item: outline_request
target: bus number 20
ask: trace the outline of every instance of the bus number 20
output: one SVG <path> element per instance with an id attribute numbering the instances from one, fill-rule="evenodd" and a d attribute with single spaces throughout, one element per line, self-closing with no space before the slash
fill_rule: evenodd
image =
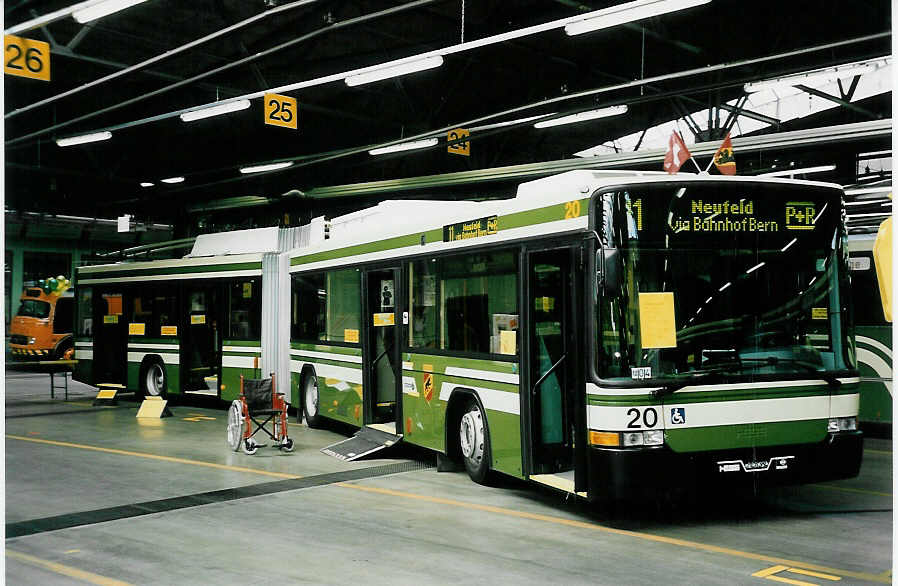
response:
<path id="1" fill-rule="evenodd" d="M 636 429 L 643 427 L 650 428 L 654 428 L 658 422 L 658 414 L 656 408 L 646 408 L 643 410 L 634 407 L 627 411 L 627 416 L 633 418 L 627 423 L 627 428 Z"/>

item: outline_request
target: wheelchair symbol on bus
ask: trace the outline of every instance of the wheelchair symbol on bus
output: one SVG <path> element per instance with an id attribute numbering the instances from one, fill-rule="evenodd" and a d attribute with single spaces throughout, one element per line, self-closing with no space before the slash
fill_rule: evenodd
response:
<path id="1" fill-rule="evenodd" d="M 685 408 L 672 408 L 671 413 L 670 420 L 672 425 L 682 424 L 686 424 L 686 419 Z"/>

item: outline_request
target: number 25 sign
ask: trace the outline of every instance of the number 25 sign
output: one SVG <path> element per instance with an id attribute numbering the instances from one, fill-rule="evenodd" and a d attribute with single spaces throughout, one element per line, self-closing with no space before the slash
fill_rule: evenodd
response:
<path id="1" fill-rule="evenodd" d="M 275 94 L 264 94 L 264 120 L 265 124 L 297 129 L 298 107 L 296 98 Z"/>
<path id="2" fill-rule="evenodd" d="M 50 47 L 48 43 L 19 37 L 11 35 L 4 35 L 4 72 L 8 74 L 47 81 L 50 81 Z"/>

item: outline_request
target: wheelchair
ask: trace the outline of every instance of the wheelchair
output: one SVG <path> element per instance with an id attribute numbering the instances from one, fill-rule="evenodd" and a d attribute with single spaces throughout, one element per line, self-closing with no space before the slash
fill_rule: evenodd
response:
<path id="1" fill-rule="evenodd" d="M 275 443 L 271 446 L 287 452 L 292 452 L 295 446 L 293 440 L 287 436 L 287 404 L 282 393 L 276 392 L 275 377 L 273 373 L 269 379 L 246 379 L 241 375 L 241 391 L 239 399 L 233 401 L 229 409 L 227 437 L 229 447 L 235 452 L 242 448 L 247 455 L 254 455 L 259 448 L 267 445 L 257 443 L 253 436 L 260 431 L 264 431 Z M 273 432 L 265 427 L 270 421 L 273 425 Z M 264 422 L 257 419 L 265 417 Z"/>

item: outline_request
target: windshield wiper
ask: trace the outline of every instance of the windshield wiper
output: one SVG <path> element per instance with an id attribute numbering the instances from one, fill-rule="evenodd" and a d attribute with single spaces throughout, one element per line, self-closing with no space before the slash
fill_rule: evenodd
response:
<path id="1" fill-rule="evenodd" d="M 808 371 L 818 375 L 833 389 L 838 389 L 842 384 L 833 373 L 817 370 L 823 366 L 807 361 L 794 358 L 784 358 L 776 356 L 766 356 L 764 357 L 743 357 L 739 359 L 744 362 L 760 362 L 768 365 L 775 366 L 782 363 L 801 367 Z"/>
<path id="2" fill-rule="evenodd" d="M 818 370 L 821 366 L 804 360 L 792 358 L 783 358 L 776 356 L 767 356 L 765 357 L 742 357 L 703 369 L 688 372 L 689 377 L 681 381 L 672 382 L 663 384 L 662 388 L 652 391 L 653 398 L 661 398 L 670 395 L 687 386 L 695 384 L 706 384 L 720 379 L 714 375 L 740 372 L 748 367 L 743 362 L 752 362 L 775 366 L 782 363 L 801 367 L 808 371 L 818 375 L 833 389 L 838 389 L 842 384 L 833 373 Z"/>

